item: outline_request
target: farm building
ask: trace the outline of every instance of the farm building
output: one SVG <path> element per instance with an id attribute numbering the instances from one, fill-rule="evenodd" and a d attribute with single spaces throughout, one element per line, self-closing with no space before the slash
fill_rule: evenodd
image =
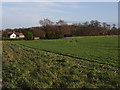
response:
<path id="1" fill-rule="evenodd" d="M 22 33 L 18 33 L 16 34 L 18 38 L 25 38 L 24 34 Z"/>
<path id="2" fill-rule="evenodd" d="M 34 37 L 34 40 L 39 40 L 41 38 L 37 37 Z"/>
<path id="3" fill-rule="evenodd" d="M 9 32 L 8 37 L 13 38 L 25 38 L 25 37 L 23 33 L 13 32 L 14 33 L 10 33 Z"/>
<path id="4" fill-rule="evenodd" d="M 10 36 L 10 38 L 16 38 L 16 34 L 14 33 L 13 32 Z"/>

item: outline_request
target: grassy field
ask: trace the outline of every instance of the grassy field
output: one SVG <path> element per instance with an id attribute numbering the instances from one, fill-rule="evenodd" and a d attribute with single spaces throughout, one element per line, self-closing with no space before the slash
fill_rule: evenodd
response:
<path id="1" fill-rule="evenodd" d="M 94 61 L 96 62 L 103 63 L 114 66 L 120 66 L 118 63 L 119 62 L 118 55 L 118 37 L 109 37 L 100 36 L 96 37 L 84 37 L 70 38 L 66 39 L 52 40 L 46 40 L 30 41 L 18 41 L 16 42 L 26 46 L 34 48 L 48 51 L 57 53 L 70 56 L 78 58 L 83 59 L 90 61 Z"/>
<path id="2" fill-rule="evenodd" d="M 2 41 L 0 41 L 0 90 L 2 87 Z"/>
<path id="3" fill-rule="evenodd" d="M 40 49 L 45 45 L 45 47 L 49 46 L 48 50 L 50 50 L 50 46 L 53 44 L 52 48 L 56 48 L 57 47 L 56 43 L 62 44 L 60 51 L 61 50 L 64 43 L 67 45 L 69 45 L 66 43 L 70 43 L 70 40 L 75 43 L 77 44 L 74 39 L 65 39 L 64 38 L 63 43 L 62 40 L 48 40 L 42 41 L 32 41 L 33 42 L 32 46 L 37 48 L 37 45 L 39 49 L 35 49 L 24 46 L 14 42 L 8 42 L 10 41 L 3 42 L 3 57 L 2 55 L 3 61 L 3 75 L 2 73 L 3 81 L 3 88 L 27 88 L 31 89 L 36 88 L 120 88 L 120 80 L 119 69 L 118 67 L 114 67 L 110 65 L 105 64 L 101 64 L 97 62 L 93 62 L 85 60 L 73 58 L 68 56 L 65 56 L 57 54 L 39 50 Z M 81 44 L 82 46 L 86 45 L 84 41 L 82 39 Z M 27 42 L 24 42 L 26 44 L 26 43 L 30 44 L 31 40 Z M 107 40 L 106 39 L 107 43 L 110 38 L 106 38 Z M 101 43 L 103 43 L 102 40 L 105 40 L 102 37 Z M 48 45 L 43 44 L 44 41 Z M 114 45 L 114 44 L 110 47 L 115 46 L 116 46 L 116 44 Z M 92 43 L 94 50 L 94 46 L 96 46 Z M 89 40 L 89 37 L 85 39 Z M 114 37 L 112 40 L 116 40 Z M 23 41 L 19 43 L 23 44 Z M 99 43 L 99 38 L 97 40 Z M 79 39 L 76 40 L 80 41 Z M 87 50 L 88 48 L 84 49 Z M 96 43 L 95 43 L 95 44 L 99 45 Z M 37 44 L 36 45 L 36 46 L 33 45 Z M 71 49 L 70 46 L 69 49 Z M 105 45 L 107 44 L 102 44 Z"/>

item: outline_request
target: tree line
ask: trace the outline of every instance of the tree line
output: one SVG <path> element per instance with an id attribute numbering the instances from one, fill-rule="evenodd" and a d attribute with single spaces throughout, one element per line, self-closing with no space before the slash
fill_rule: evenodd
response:
<path id="1" fill-rule="evenodd" d="M 43 19 L 45 20 L 40 20 L 39 23 L 41 26 L 39 27 L 23 28 L 13 29 L 8 29 L 2 30 L 2 37 L 8 37 L 8 33 L 13 31 L 22 33 L 26 36 L 28 33 L 29 32 L 33 34 L 33 37 L 40 37 L 42 39 L 54 39 L 66 37 L 75 36 L 95 36 L 110 35 L 118 35 L 120 31 L 120 29 L 117 28 L 115 24 L 111 25 L 104 22 L 102 23 L 96 20 L 91 20 L 90 22 L 78 23 L 69 25 L 63 20 L 59 20 L 58 22 L 54 22 L 48 19 Z"/>

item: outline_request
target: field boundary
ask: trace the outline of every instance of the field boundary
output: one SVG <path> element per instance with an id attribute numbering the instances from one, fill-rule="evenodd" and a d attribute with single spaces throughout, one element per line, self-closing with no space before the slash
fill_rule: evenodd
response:
<path id="1" fill-rule="evenodd" d="M 37 49 L 33 47 L 27 46 L 19 43 L 15 43 L 21 45 L 25 47 L 32 48 L 32 49 L 39 50 L 47 52 L 56 54 L 61 55 L 68 57 L 75 58 L 75 59 L 79 59 L 91 62 L 95 62 L 100 64 L 104 64 L 114 67 L 120 68 L 120 66 L 115 66 L 111 64 L 103 63 L 97 61 L 87 60 L 89 59 L 80 58 L 68 55 L 67 55 L 60 53 L 50 51 L 42 49 Z M 14 43 L 16 42 L 11 42 Z"/>

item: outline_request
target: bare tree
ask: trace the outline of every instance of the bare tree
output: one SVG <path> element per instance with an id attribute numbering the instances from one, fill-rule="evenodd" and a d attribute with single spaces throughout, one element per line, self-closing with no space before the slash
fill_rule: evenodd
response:
<path id="1" fill-rule="evenodd" d="M 63 25 L 68 24 L 63 20 L 59 20 L 59 21 L 55 23 L 58 25 Z"/>
<path id="2" fill-rule="evenodd" d="M 39 22 L 42 26 L 53 25 L 53 22 L 52 21 L 48 19 L 43 19 L 45 20 L 40 20 Z"/>

